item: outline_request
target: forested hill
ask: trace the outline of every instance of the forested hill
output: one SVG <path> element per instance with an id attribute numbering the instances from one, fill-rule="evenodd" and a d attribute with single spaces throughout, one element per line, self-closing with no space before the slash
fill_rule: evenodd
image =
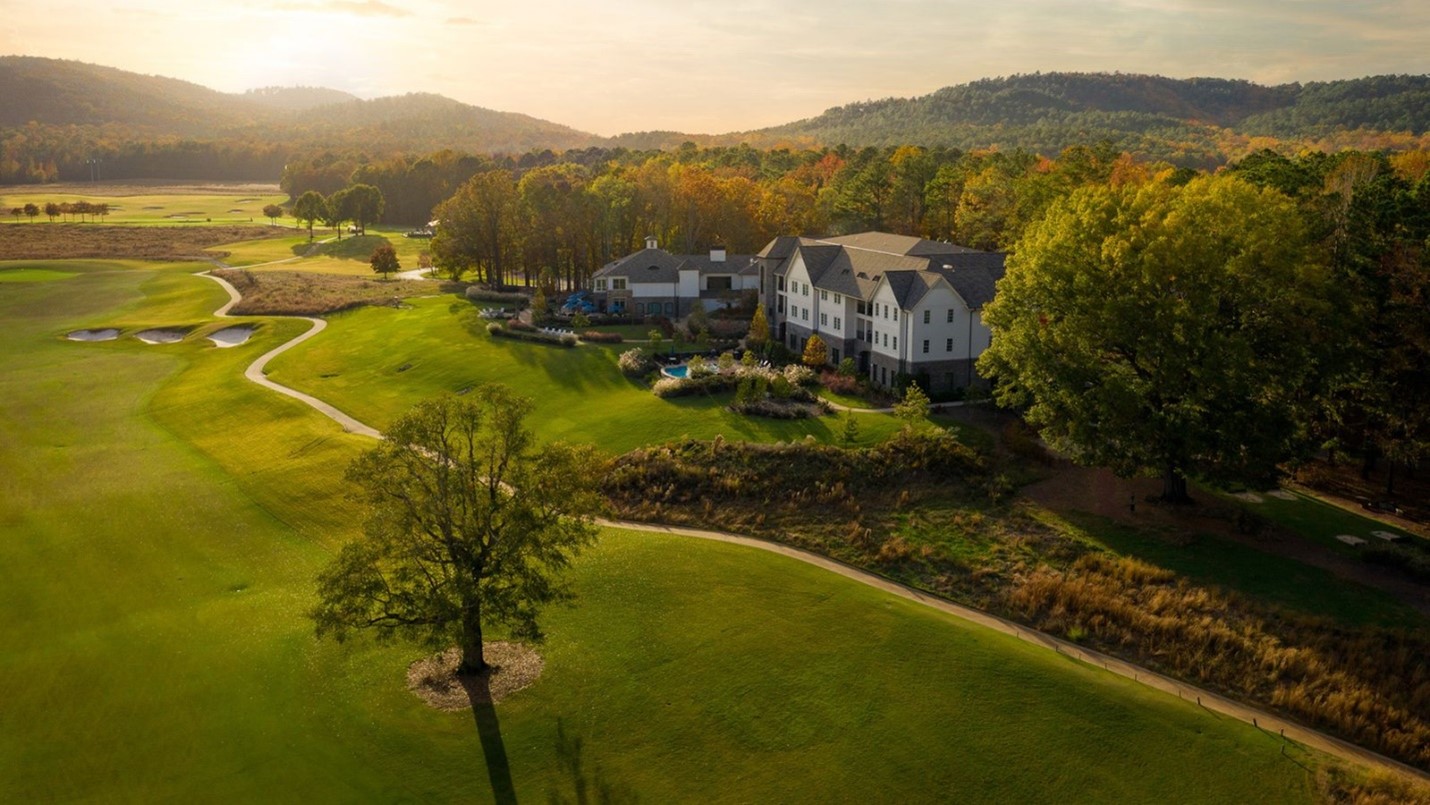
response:
<path id="1" fill-rule="evenodd" d="M 359 100 L 356 96 L 338 90 L 316 87 L 266 87 L 249 90 L 241 95 L 245 99 L 275 109 L 293 111 L 304 111 L 323 106 L 350 102 Z"/>
<path id="2" fill-rule="evenodd" d="M 138 129 L 148 132 L 194 136 L 252 122 L 266 109 L 241 98 L 178 79 L 144 75 L 76 61 L 4 55 L 0 60 L 0 127 L 18 127 L 34 121 L 43 125 L 104 125 Z"/>
<path id="3" fill-rule="evenodd" d="M 855 103 L 831 109 L 820 116 L 772 128 L 722 137 L 760 144 L 836 144 L 885 146 L 912 143 L 933 147 L 1025 149 L 1052 156 L 1068 146 L 1107 140 L 1120 149 L 1143 156 L 1203 167 L 1224 163 L 1256 137 L 1375 146 L 1376 135 L 1423 137 L 1430 129 L 1430 76 L 1384 76 L 1329 82 L 1264 86 L 1246 81 L 1202 78 L 1179 80 L 1157 76 L 1122 74 L 1048 73 L 989 79 L 943 88 L 926 96 Z M 1385 136 L 1383 145 L 1394 145 L 1395 137 Z"/>
<path id="4" fill-rule="evenodd" d="M 415 94 L 364 101 L 339 91 L 319 88 L 269 88 L 238 94 L 223 93 L 178 79 L 143 75 L 80 62 L 32 57 L 0 56 L 0 139 L 13 149 L 15 143 L 5 136 L 25 127 L 25 144 L 63 149 L 0 153 L 0 182 L 28 180 L 8 174 L 4 161 L 27 170 L 30 163 L 63 165 L 79 155 L 66 151 L 86 149 L 110 154 L 124 143 L 182 138 L 242 145 L 281 143 L 288 147 L 416 151 L 427 152 L 447 148 L 476 152 L 523 153 L 530 150 L 584 147 L 599 143 L 600 137 L 522 114 L 488 110 L 431 94 Z"/>

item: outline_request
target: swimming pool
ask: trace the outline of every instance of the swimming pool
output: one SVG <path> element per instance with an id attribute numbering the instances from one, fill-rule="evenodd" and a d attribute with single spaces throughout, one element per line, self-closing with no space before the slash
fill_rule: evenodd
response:
<path id="1" fill-rule="evenodd" d="M 689 369 L 688 365 L 678 365 L 680 366 L 662 368 L 662 372 L 665 376 L 680 379 L 687 377 Z"/>

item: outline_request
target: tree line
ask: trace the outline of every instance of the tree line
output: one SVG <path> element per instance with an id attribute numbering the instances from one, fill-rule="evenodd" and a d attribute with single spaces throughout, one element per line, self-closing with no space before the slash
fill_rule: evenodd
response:
<path id="1" fill-rule="evenodd" d="M 978 369 L 994 381 L 999 402 L 1021 408 L 1049 441 L 1070 456 L 1127 474 L 1161 473 L 1165 500 L 1185 501 L 1188 477 L 1261 489 L 1274 485 L 1281 467 L 1319 452 L 1360 455 L 1366 477 L 1386 460 L 1385 496 L 1394 497 L 1397 470 L 1415 469 L 1430 451 L 1430 153 L 1309 153 L 1290 158 L 1266 150 L 1218 174 L 1181 181 L 1174 175 L 1127 183 L 1090 184 L 1054 201 L 1017 242 L 996 299 L 983 312 L 994 338 Z"/>
<path id="2" fill-rule="evenodd" d="M 111 210 L 110 204 L 81 201 L 70 202 L 47 202 L 42 205 L 32 202 L 11 208 L 9 212 L 18 221 L 22 216 L 32 221 L 43 213 L 51 223 L 62 218 L 67 222 L 73 222 L 77 217 L 80 222 L 98 219 L 108 215 Z"/>

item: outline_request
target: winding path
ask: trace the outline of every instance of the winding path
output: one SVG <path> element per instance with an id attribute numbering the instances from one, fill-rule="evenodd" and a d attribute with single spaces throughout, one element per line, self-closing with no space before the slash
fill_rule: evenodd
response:
<path id="1" fill-rule="evenodd" d="M 293 316 L 310 323 L 311 327 L 305 332 L 265 353 L 248 366 L 244 373 L 247 379 L 264 387 L 301 401 L 340 424 L 345 431 L 374 438 L 381 438 L 381 432 L 359 421 L 320 399 L 270 380 L 266 377 L 265 370 L 268 363 L 275 357 L 313 337 L 326 328 L 326 320 L 303 316 Z M 221 284 L 231 299 L 214 313 L 216 317 L 229 318 L 229 310 L 241 300 L 241 294 L 226 281 L 206 271 L 198 274 Z"/>
<path id="2" fill-rule="evenodd" d="M 997 616 L 938 597 L 862 569 L 801 548 L 725 532 L 602 518 L 595 518 L 598 526 L 710 540 L 774 553 L 806 563 L 985 628 L 1000 632 L 1153 688 L 1197 704 L 1211 713 L 1228 716 L 1249 724 L 1274 737 L 1290 740 L 1345 760 L 1388 770 L 1423 781 L 1430 781 L 1430 773 L 1269 712 L 1248 705 Z M 277 392 L 298 399 L 341 425 L 345 431 L 380 439 L 380 432 L 312 396 L 267 379 L 262 370 L 272 358 L 320 333 L 326 326 L 325 320 L 308 317 L 291 317 L 304 319 L 313 325 L 308 331 L 260 356 L 245 370 L 245 378 Z M 229 311 L 242 297 L 228 282 L 205 271 L 198 274 L 219 283 L 229 293 L 230 301 L 215 312 L 218 317 L 229 317 Z"/>

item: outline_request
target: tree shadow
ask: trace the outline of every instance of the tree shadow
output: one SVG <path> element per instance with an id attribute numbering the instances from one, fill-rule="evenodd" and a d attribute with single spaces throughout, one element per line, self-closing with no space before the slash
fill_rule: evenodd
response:
<path id="1" fill-rule="evenodd" d="M 469 699 L 484 757 L 494 801 L 503 805 L 516 803 L 517 799 L 498 717 L 490 693 L 488 674 L 459 677 Z"/>
<path id="2" fill-rule="evenodd" d="M 639 797 L 628 786 L 610 781 L 598 763 L 588 771 L 583 760 L 583 738 L 566 733 L 563 720 L 558 718 L 557 723 L 556 752 L 559 764 L 569 783 L 569 791 L 553 789 L 549 791 L 548 802 L 552 805 L 633 805 L 639 802 Z"/>

